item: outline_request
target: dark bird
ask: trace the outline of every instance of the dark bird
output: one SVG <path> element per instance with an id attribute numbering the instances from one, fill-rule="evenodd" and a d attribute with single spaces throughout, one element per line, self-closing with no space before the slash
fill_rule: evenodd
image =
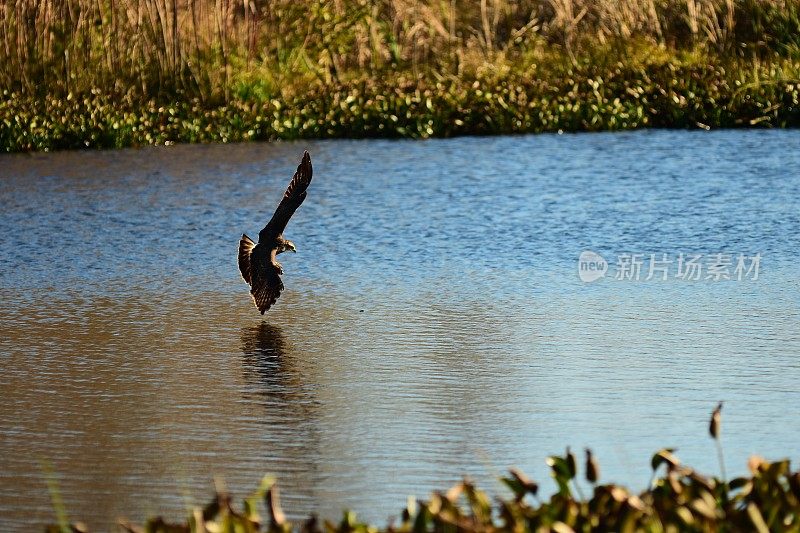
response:
<path id="1" fill-rule="evenodd" d="M 284 287 L 280 277 L 283 273 L 282 265 L 276 259 L 277 255 L 288 250 L 296 252 L 294 243 L 284 238 L 282 234 L 293 214 L 306 198 L 307 190 L 312 178 L 312 166 L 309 153 L 305 151 L 301 161 L 284 195 L 270 221 L 260 232 L 258 244 L 254 243 L 246 234 L 242 235 L 239 245 L 238 258 L 239 269 L 243 278 L 251 287 L 251 294 L 256 306 L 263 315 L 276 301 Z"/>

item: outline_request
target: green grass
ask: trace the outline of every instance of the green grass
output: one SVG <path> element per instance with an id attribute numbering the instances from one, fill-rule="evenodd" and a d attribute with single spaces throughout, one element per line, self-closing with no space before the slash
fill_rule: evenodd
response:
<path id="1" fill-rule="evenodd" d="M 561 61 L 556 57 L 499 71 L 484 71 L 471 76 L 414 77 L 399 72 L 379 78 L 357 77 L 338 83 L 313 85 L 300 94 L 283 99 L 264 97 L 259 83 L 240 83 L 239 95 L 222 104 L 210 104 L 197 98 L 162 97 L 145 99 L 131 94 L 113 94 L 98 90 L 82 95 L 40 97 L 6 91 L 0 101 L 0 146 L 9 151 L 120 147 L 153 144 L 315 138 L 404 137 L 417 138 L 541 132 L 622 130 L 646 127 L 694 128 L 747 127 L 795 127 L 800 125 L 800 63 L 789 59 L 755 64 L 721 59 L 706 55 L 682 57 L 656 49 L 646 61 L 627 59 L 605 63 L 593 60 Z"/>

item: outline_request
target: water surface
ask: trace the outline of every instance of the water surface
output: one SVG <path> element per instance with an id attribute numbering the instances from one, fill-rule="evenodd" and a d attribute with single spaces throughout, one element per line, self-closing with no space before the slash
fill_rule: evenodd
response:
<path id="1" fill-rule="evenodd" d="M 713 474 L 718 468 L 706 421 L 716 401 L 725 400 L 723 437 L 729 473 L 742 474 L 749 453 L 800 460 L 799 324 L 800 131 L 673 132 L 662 131 L 617 134 L 551 135 L 424 141 L 353 141 L 180 147 L 0 156 L 0 386 L 0 522 L 4 531 L 28 531 L 54 519 L 44 475 L 51 468 L 71 516 L 107 531 L 121 514 L 137 521 L 158 512 L 174 519 L 209 497 L 215 477 L 241 498 L 268 472 L 279 476 L 285 510 L 295 518 L 314 512 L 335 519 L 346 506 L 377 523 L 399 513 L 408 495 L 422 497 L 469 474 L 494 493 L 502 491 L 495 478 L 511 465 L 546 479 L 545 456 L 590 445 L 601 461 L 602 479 L 644 488 L 649 476 L 649 456 L 663 445 L 679 447 L 678 456 Z M 307 199 L 285 232 L 299 252 L 282 256 L 287 290 L 264 319 L 255 311 L 236 267 L 236 245 L 242 231 L 255 237 L 273 210 L 304 148 L 312 153 L 316 173 Z M 759 277 L 738 281 L 684 280 L 650 281 L 604 279 L 588 284 L 578 279 L 577 256 L 592 249 L 614 264 L 619 254 L 761 254 Z"/>

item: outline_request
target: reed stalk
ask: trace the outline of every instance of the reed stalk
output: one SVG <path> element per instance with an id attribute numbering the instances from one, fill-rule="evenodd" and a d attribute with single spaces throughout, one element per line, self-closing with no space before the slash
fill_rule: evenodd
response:
<path id="1" fill-rule="evenodd" d="M 463 68 L 497 60 L 520 58 L 549 45 L 561 46 L 572 56 L 615 41 L 640 40 L 662 46 L 707 48 L 742 54 L 797 54 L 800 49 L 800 0 L 540 0 L 459 2 L 455 0 L 273 0 L 7 0 L 0 5 L 0 89 L 57 95 L 96 89 L 108 92 L 134 92 L 146 96 L 181 93 L 207 100 L 227 101 L 243 76 L 281 80 L 281 88 L 302 80 L 340 81 L 352 71 L 376 75 L 387 69 L 463 73 Z"/>

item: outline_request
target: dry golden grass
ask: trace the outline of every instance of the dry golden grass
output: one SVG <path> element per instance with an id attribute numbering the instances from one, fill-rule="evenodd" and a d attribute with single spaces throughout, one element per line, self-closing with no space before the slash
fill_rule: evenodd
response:
<path id="1" fill-rule="evenodd" d="M 354 72 L 378 72 L 389 67 L 459 75 L 464 70 L 517 58 L 545 46 L 558 47 L 574 58 L 576 53 L 600 45 L 638 39 L 674 47 L 709 47 L 721 50 L 739 50 L 743 41 L 755 45 L 772 42 L 797 46 L 797 36 L 792 36 L 800 7 L 797 0 L 373 0 L 6 0 L 0 4 L 0 88 L 52 94 L 87 91 L 93 88 L 114 92 L 136 92 L 143 95 L 187 93 L 205 99 L 227 100 L 237 85 L 256 83 L 269 94 L 302 89 L 304 83 L 336 81 Z M 787 35 L 759 35 L 776 16 L 784 24 L 775 30 Z"/>

